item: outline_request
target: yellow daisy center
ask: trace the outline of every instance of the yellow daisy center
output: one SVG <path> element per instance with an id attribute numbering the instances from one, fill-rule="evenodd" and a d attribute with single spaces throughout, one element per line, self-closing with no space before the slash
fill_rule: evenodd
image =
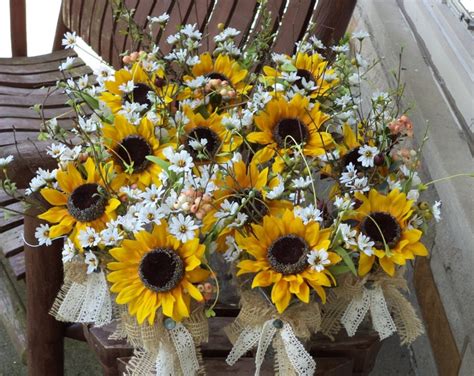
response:
<path id="1" fill-rule="evenodd" d="M 140 103 L 138 104 L 142 105 L 146 104 L 149 110 L 152 104 L 147 95 L 148 95 L 149 92 L 153 92 L 153 89 L 148 86 L 148 85 L 141 83 L 135 83 L 135 87 L 131 93 L 126 95 L 125 99 L 131 102 Z"/>
<path id="2" fill-rule="evenodd" d="M 93 221 L 99 218 L 104 214 L 106 206 L 106 200 L 103 196 L 99 194 L 99 185 L 95 183 L 87 183 L 89 184 L 84 184 L 76 188 L 71 194 L 68 199 L 67 206 L 69 212 L 74 218 L 80 222 L 88 222 Z"/>
<path id="3" fill-rule="evenodd" d="M 390 247 L 394 247 L 400 239 L 401 233 L 401 227 L 396 219 L 391 214 L 384 212 L 372 212 L 371 214 L 363 219 L 360 227 L 362 232 L 373 240 L 376 248 L 383 249 L 384 247 L 384 241 Z"/>
<path id="4" fill-rule="evenodd" d="M 308 266 L 307 255 L 310 250 L 308 244 L 302 237 L 293 234 L 289 234 L 280 237 L 275 240 L 268 249 L 267 257 L 272 269 L 285 275 L 302 273 Z"/>
<path id="5" fill-rule="evenodd" d="M 211 129 L 207 127 L 198 126 L 190 131 L 187 137 L 186 143 L 188 147 L 187 148 L 189 152 L 193 158 L 197 158 L 199 152 L 193 148 L 189 145 L 190 141 L 196 141 L 200 143 L 202 139 L 206 140 L 207 142 L 203 149 L 205 155 L 211 157 L 215 155 L 218 150 L 221 143 L 220 139 L 216 132 Z"/>
<path id="6" fill-rule="evenodd" d="M 143 171 L 148 167 L 149 163 L 145 156 L 152 155 L 152 149 L 149 143 L 142 137 L 138 135 L 132 135 L 123 139 L 120 143 L 115 150 L 116 154 L 116 158 L 125 170 L 127 166 L 133 164 L 133 172 L 139 172 Z"/>
<path id="7" fill-rule="evenodd" d="M 296 144 L 301 144 L 307 140 L 309 136 L 309 132 L 307 126 L 297 118 L 284 118 L 277 123 L 273 129 L 273 136 L 279 147 L 284 148 Z"/>
<path id="8" fill-rule="evenodd" d="M 168 292 L 177 286 L 184 276 L 184 264 L 183 262 L 177 253 L 170 249 L 164 249 L 158 248 L 150 251 L 143 256 L 139 266 L 139 276 L 144 285 L 149 289 L 156 292 Z"/>

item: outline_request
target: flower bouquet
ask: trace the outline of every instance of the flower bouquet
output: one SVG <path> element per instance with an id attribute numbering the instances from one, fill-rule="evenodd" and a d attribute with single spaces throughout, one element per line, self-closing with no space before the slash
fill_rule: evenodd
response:
<path id="1" fill-rule="evenodd" d="M 46 221 L 35 233 L 39 245 L 50 245 L 53 239 L 63 238 L 64 284 L 50 312 L 59 320 L 104 325 L 115 319 L 118 323 L 113 338 L 125 338 L 137 349 L 126 370 L 131 374 L 195 374 L 204 372 L 199 346 L 209 338 L 208 323 L 220 298 L 220 282 L 210 256 L 225 259 L 242 307 L 237 318 L 225 331 L 234 345 L 226 361 L 231 365 L 249 350 L 256 348 L 256 374 L 272 345 L 278 374 L 311 375 L 317 367 L 304 345 L 317 331 L 332 337 L 343 327 L 353 337 L 363 320 L 369 320 L 382 339 L 398 332 L 403 343 L 412 342 L 423 330 L 413 308 L 401 292 L 408 287 L 402 271 L 409 260 L 429 255 L 421 240 L 431 218 L 440 219 L 439 202 L 431 204 L 419 200 L 420 193 L 428 187 L 417 175 L 421 148 L 412 148 L 413 124 L 400 106 L 401 86 L 392 92 L 367 93 L 364 81 L 375 64 L 367 62 L 361 54 L 365 33 L 356 33 L 329 49 L 310 33 L 297 44 L 295 55 L 269 54 L 265 27 L 255 41 L 241 49 L 233 41 L 240 32 L 232 28 L 222 28 L 213 51 L 202 52 L 202 35 L 195 25 L 184 25 L 166 40 L 173 48 L 165 56 L 156 45 L 123 54 L 124 68 L 116 71 L 104 64 L 91 76 L 73 80 L 67 76 L 72 60 L 60 65 L 65 79 L 57 84 L 67 93 L 78 118 L 71 132 L 61 128 L 54 119 L 44 123 L 40 138 L 54 141 L 47 151 L 59 163 L 54 171 L 39 170 L 26 193 L 30 202 L 39 194 L 47 203 L 38 217 Z M 9 160 L 0 161 L 6 177 L 2 182 L 6 192 L 19 196 L 5 169 Z M 149 33 L 164 26 L 169 18 L 165 15 L 149 19 Z M 63 42 L 67 48 L 75 46 L 75 35 L 68 33 Z"/>

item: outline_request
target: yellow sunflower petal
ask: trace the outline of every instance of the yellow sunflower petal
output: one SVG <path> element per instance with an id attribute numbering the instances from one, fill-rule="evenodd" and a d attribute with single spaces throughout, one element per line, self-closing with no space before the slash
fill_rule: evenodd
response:
<path id="1" fill-rule="evenodd" d="M 67 196 L 63 193 L 58 191 L 58 190 L 50 188 L 43 188 L 41 191 L 41 195 L 51 204 L 57 206 L 66 205 L 68 200 Z"/>
<path id="2" fill-rule="evenodd" d="M 391 276 L 394 276 L 395 272 L 395 266 L 392 260 L 391 261 L 388 257 L 384 257 L 379 259 L 379 262 L 384 271 Z"/>
<path id="3" fill-rule="evenodd" d="M 375 255 L 369 256 L 368 257 L 365 253 L 361 253 L 360 255 L 358 268 L 358 272 L 360 276 L 364 276 L 371 270 L 375 260 Z"/>

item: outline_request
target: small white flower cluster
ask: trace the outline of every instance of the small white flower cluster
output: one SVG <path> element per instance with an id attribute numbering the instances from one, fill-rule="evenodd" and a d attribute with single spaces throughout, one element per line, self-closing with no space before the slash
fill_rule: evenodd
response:
<path id="1" fill-rule="evenodd" d="M 38 191 L 42 188 L 48 185 L 56 189 L 58 185 L 56 181 L 55 181 L 58 170 L 56 169 L 52 171 L 45 169 L 40 168 L 36 171 L 36 175 L 32 179 L 29 184 L 29 188 L 26 189 L 25 192 L 26 195 L 30 195 L 34 192 Z"/>

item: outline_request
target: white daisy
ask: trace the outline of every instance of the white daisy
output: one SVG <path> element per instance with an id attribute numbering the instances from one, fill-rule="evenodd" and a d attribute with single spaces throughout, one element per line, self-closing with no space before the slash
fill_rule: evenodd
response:
<path id="1" fill-rule="evenodd" d="M 89 251 L 85 255 L 85 262 L 88 267 L 87 268 L 87 274 L 90 274 L 94 272 L 98 267 L 99 261 L 94 253 L 93 253 Z"/>
<path id="2" fill-rule="evenodd" d="M 379 152 L 378 148 L 372 146 L 366 145 L 363 146 L 358 149 L 358 152 L 360 155 L 357 161 L 361 163 L 363 167 L 373 167 L 374 165 L 374 159 L 375 157 Z"/>
<path id="3" fill-rule="evenodd" d="M 151 17 L 149 16 L 147 17 L 149 21 L 151 24 L 156 23 L 163 25 L 166 24 L 169 19 L 169 15 L 166 13 L 164 13 L 157 17 Z"/>
<path id="4" fill-rule="evenodd" d="M 71 49 L 75 47 L 77 42 L 77 37 L 76 32 L 66 32 L 63 37 L 62 41 L 62 45 L 63 45 L 65 49 Z"/>
<path id="5" fill-rule="evenodd" d="M 374 247 L 375 243 L 367 236 L 361 233 L 359 233 L 357 240 L 357 242 L 358 248 L 368 256 L 372 256 L 374 252 L 372 247 Z"/>
<path id="6" fill-rule="evenodd" d="M 344 172 L 342 172 L 340 179 L 339 179 L 342 184 L 348 185 L 352 183 L 355 179 L 357 176 L 357 170 L 352 162 L 350 162 L 346 167 Z"/>
<path id="7" fill-rule="evenodd" d="M 80 244 L 83 248 L 88 248 L 96 246 L 100 243 L 101 239 L 99 234 L 97 233 L 95 229 L 91 227 L 87 227 L 85 230 L 81 230 L 78 235 L 78 239 Z"/>
<path id="8" fill-rule="evenodd" d="M 369 33 L 363 30 L 359 30 L 355 32 L 353 32 L 351 37 L 352 39 L 356 39 L 363 40 L 365 38 L 369 37 L 370 35 Z"/>
<path id="9" fill-rule="evenodd" d="M 67 57 L 65 62 L 64 60 L 64 62 L 60 64 L 59 69 L 60 71 L 64 71 L 69 69 L 72 68 L 73 65 L 75 61 L 75 58 L 73 57 Z"/>
<path id="10" fill-rule="evenodd" d="M 70 262 L 74 257 L 76 253 L 75 247 L 73 242 L 69 239 L 68 238 L 64 244 L 62 252 L 62 262 L 65 263 Z"/>
<path id="11" fill-rule="evenodd" d="M 9 156 L 0 158 L 0 168 L 2 169 L 4 168 L 14 160 L 14 159 L 13 155 L 7 155 Z"/>
<path id="12" fill-rule="evenodd" d="M 229 228 L 239 228 L 243 226 L 246 222 L 249 216 L 241 212 L 239 212 L 233 222 L 228 225 Z"/>
<path id="13" fill-rule="evenodd" d="M 171 217 L 169 225 L 169 232 L 173 235 L 179 240 L 184 243 L 195 238 L 195 231 L 200 227 L 194 223 L 193 219 L 189 216 L 185 216 L 181 213 L 177 216 Z"/>
<path id="14" fill-rule="evenodd" d="M 40 224 L 36 229 L 35 233 L 35 237 L 38 241 L 38 245 L 42 246 L 43 245 L 49 246 L 52 244 L 52 240 L 50 237 L 50 226 L 47 224 Z"/>
<path id="15" fill-rule="evenodd" d="M 356 237 L 357 233 L 355 229 L 354 231 L 349 224 L 344 223 L 340 223 L 342 224 L 339 224 L 338 231 L 341 235 L 346 247 L 349 248 L 357 245 Z"/>
<path id="16" fill-rule="evenodd" d="M 161 219 L 164 217 L 162 212 L 156 206 L 152 205 L 145 205 L 139 212 L 139 219 L 146 224 L 147 223 L 153 223 L 157 225 L 161 224 Z"/>
<path id="17" fill-rule="evenodd" d="M 66 149 L 66 146 L 62 144 L 56 144 L 52 143 L 47 149 L 47 154 L 56 159 L 59 158 Z"/>
<path id="18" fill-rule="evenodd" d="M 225 201 L 221 204 L 220 211 L 216 212 L 214 216 L 219 219 L 222 219 L 233 216 L 235 215 L 240 205 L 236 202 L 232 203 L 227 200 L 223 200 Z"/>
<path id="19" fill-rule="evenodd" d="M 185 150 L 180 151 L 175 153 L 171 147 L 167 147 L 163 152 L 166 158 L 170 161 L 171 165 L 170 165 L 169 169 L 177 173 L 185 172 L 189 172 L 194 166 L 193 160 L 190 154 Z"/>
<path id="20" fill-rule="evenodd" d="M 131 80 L 127 82 L 122 84 L 119 86 L 119 90 L 127 94 L 133 92 L 133 91 L 136 87 L 134 82 L 135 81 Z"/>
<path id="21" fill-rule="evenodd" d="M 311 250 L 309 254 L 307 255 L 308 263 L 311 265 L 312 269 L 318 272 L 322 272 L 325 269 L 326 265 L 330 265 L 331 261 L 329 260 L 329 256 L 328 252 L 324 249 L 320 249 L 318 250 Z"/>
<path id="22" fill-rule="evenodd" d="M 306 207 L 302 208 L 303 207 L 295 207 L 294 212 L 295 215 L 302 219 L 305 225 L 312 221 L 317 222 L 323 222 L 322 211 L 316 208 L 315 208 L 313 204 L 311 204 Z"/>
<path id="23" fill-rule="evenodd" d="M 226 251 L 223 254 L 223 256 L 226 261 L 230 263 L 236 261 L 239 257 L 242 251 L 238 246 L 233 236 L 227 236 L 225 242 L 225 243 L 227 247 Z"/>
<path id="24" fill-rule="evenodd" d="M 334 204 L 340 211 L 344 211 L 352 209 L 353 205 L 354 207 L 354 202 L 353 202 L 348 194 L 345 194 L 344 197 L 338 196 L 336 196 L 334 203 Z"/>
<path id="25" fill-rule="evenodd" d="M 279 197 L 283 194 L 285 188 L 283 178 L 279 174 L 277 175 L 278 181 L 278 185 L 273 188 L 272 190 L 267 193 L 267 198 L 273 200 L 273 199 L 277 199 Z"/>
<path id="26" fill-rule="evenodd" d="M 310 176 L 305 176 L 307 177 L 301 177 L 292 180 L 293 187 L 296 189 L 304 189 L 310 186 L 312 181 Z"/>
<path id="27" fill-rule="evenodd" d="M 116 225 L 112 226 L 108 226 L 112 224 L 109 223 L 106 229 L 102 230 L 100 234 L 102 241 L 106 246 L 114 246 L 123 239 L 123 236 L 119 230 Z"/>

